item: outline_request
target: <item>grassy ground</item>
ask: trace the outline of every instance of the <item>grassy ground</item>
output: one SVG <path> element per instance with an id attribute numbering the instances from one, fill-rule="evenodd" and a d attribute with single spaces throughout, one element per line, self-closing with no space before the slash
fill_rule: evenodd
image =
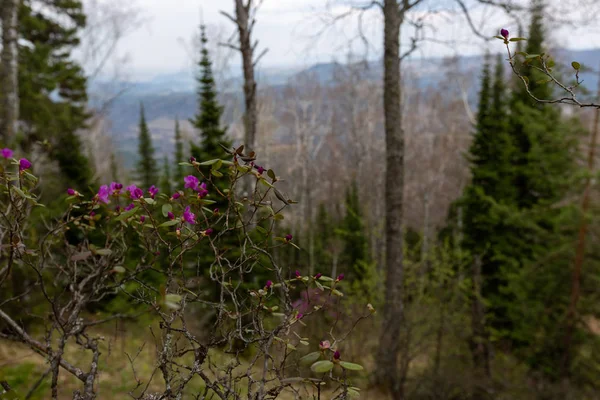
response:
<path id="1" fill-rule="evenodd" d="M 138 326 L 123 330 L 115 329 L 111 332 L 105 330 L 101 333 L 104 337 L 99 375 L 97 385 L 99 399 L 130 399 L 129 392 L 136 387 L 136 377 L 148 385 L 148 392 L 163 391 L 163 382 L 160 372 L 156 371 L 156 351 L 153 337 Z M 48 365 L 45 359 L 22 344 L 4 341 L 0 341 L 0 380 L 6 380 L 20 397 L 24 398 L 31 388 L 48 370 Z M 63 370 L 59 377 L 59 399 L 71 399 L 73 391 L 81 387 L 80 382 Z M 65 359 L 76 365 L 89 366 L 89 354 L 79 350 L 77 346 L 67 346 Z M 47 399 L 50 395 L 50 375 L 47 376 L 30 398 L 35 400 Z M 204 387 L 199 378 L 194 378 L 188 387 L 188 398 L 192 398 L 192 394 L 202 392 Z M 385 399 L 380 395 L 365 388 L 361 392 L 361 399 Z M 217 362 L 227 362 L 225 354 L 211 353 L 211 359 Z M 293 393 L 284 393 L 278 398 L 282 400 L 294 399 Z M 128 355 L 135 360 L 135 373 L 132 367 Z M 366 386 L 366 379 L 359 379 L 361 388 Z M 324 399 L 328 399 L 332 396 L 325 394 Z M 141 393 L 139 388 L 135 393 Z"/>

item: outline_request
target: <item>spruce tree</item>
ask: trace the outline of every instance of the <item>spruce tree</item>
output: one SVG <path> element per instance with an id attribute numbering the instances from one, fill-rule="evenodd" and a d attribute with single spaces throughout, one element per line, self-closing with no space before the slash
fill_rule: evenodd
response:
<path id="1" fill-rule="evenodd" d="M 347 191 L 345 204 L 346 210 L 344 218 L 342 222 L 342 227 L 339 231 L 344 243 L 344 248 L 340 262 L 347 268 L 346 271 L 353 279 L 360 280 L 367 277 L 366 265 L 369 261 L 368 242 L 365 231 L 361 207 L 358 195 L 358 185 L 354 181 Z"/>
<path id="2" fill-rule="evenodd" d="M 146 121 L 144 107 L 141 103 L 140 108 L 139 137 L 138 148 L 140 158 L 138 162 L 137 175 L 139 183 L 144 189 L 157 184 L 157 179 L 158 175 L 156 163 L 154 156 L 154 148 L 153 148 L 151 135 Z"/>
<path id="3" fill-rule="evenodd" d="M 166 156 L 164 157 L 163 166 L 163 172 L 161 177 L 160 188 L 162 192 L 168 195 L 170 195 L 172 191 L 171 180 L 171 176 L 168 157 Z"/>
<path id="4" fill-rule="evenodd" d="M 175 155 L 174 153 L 176 167 L 174 179 L 176 183 L 176 187 L 180 187 L 183 185 L 184 171 L 183 166 L 179 164 L 185 161 L 183 151 L 183 141 L 181 135 L 179 120 L 176 118 L 175 125 Z"/>
<path id="5" fill-rule="evenodd" d="M 216 85 L 212 70 L 212 64 L 207 47 L 207 41 L 205 26 L 201 25 L 201 59 L 199 63 L 199 73 L 197 78 L 198 88 L 197 92 L 199 108 L 197 115 L 190 121 L 197 130 L 200 136 L 200 145 L 191 144 L 191 150 L 192 154 L 196 159 L 205 161 L 218 158 L 224 158 L 228 155 L 220 145 L 221 144 L 227 147 L 231 147 L 231 143 L 226 134 L 226 128 L 221 126 L 221 118 L 223 111 L 223 107 L 218 103 Z"/>
<path id="6" fill-rule="evenodd" d="M 19 14 L 19 86 L 20 108 L 19 116 L 24 135 L 21 139 L 21 144 L 25 150 L 29 150 L 35 142 L 48 140 L 49 155 L 57 162 L 64 177 L 67 181 L 66 185 L 85 188 L 91 183 L 92 173 L 77 132 L 86 128 L 86 121 L 89 117 L 86 107 L 87 103 L 86 80 L 83 70 L 72 57 L 72 51 L 79 43 L 78 33 L 86 25 L 86 19 L 81 0 L 29 0 L 22 2 Z"/>

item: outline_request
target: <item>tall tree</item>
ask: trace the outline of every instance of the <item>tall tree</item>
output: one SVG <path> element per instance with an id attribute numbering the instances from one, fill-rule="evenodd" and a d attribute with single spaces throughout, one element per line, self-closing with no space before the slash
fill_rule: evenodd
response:
<path id="1" fill-rule="evenodd" d="M 47 0 L 43 1 L 27 0 L 21 3 L 19 15 L 19 117 L 24 134 L 22 144 L 27 151 L 34 142 L 47 140 L 50 145 L 50 155 L 59 165 L 61 171 L 70 184 L 86 187 L 92 176 L 88 161 L 83 152 L 81 141 L 78 135 L 80 130 L 85 129 L 89 115 L 86 109 L 87 105 L 86 79 L 82 68 L 72 58 L 72 51 L 79 43 L 78 32 L 87 24 L 81 0 Z"/>
<path id="2" fill-rule="evenodd" d="M 17 133 L 18 127 L 19 100 L 18 85 L 18 20 L 19 0 L 4 0 L 0 6 L 0 21 L 2 25 L 2 49 L 0 55 L 0 138 L 3 138 L 5 142 L 11 141 Z"/>
<path id="3" fill-rule="evenodd" d="M 403 119 L 401 104 L 401 68 L 400 37 L 401 27 L 407 12 L 421 2 L 418 0 L 412 1 L 384 0 L 382 9 L 384 21 L 384 52 L 383 63 L 384 71 L 383 94 L 386 144 L 385 203 L 386 293 L 377 359 L 376 382 L 391 392 L 396 400 L 404 398 L 403 388 L 404 384 L 399 377 L 398 358 L 400 347 L 400 330 L 404 320 L 404 303 L 402 287 L 404 278 L 403 257 L 403 206 L 404 184 L 404 142 Z"/>
<path id="4" fill-rule="evenodd" d="M 190 120 L 192 124 L 198 131 L 200 138 L 200 146 L 191 143 L 192 155 L 198 159 L 206 161 L 211 159 L 227 157 L 227 153 L 220 144 L 230 148 L 231 144 L 226 135 L 226 128 L 221 126 L 221 118 L 223 111 L 223 107 L 218 103 L 216 86 L 212 70 L 212 64 L 207 46 L 208 41 L 206 35 L 206 31 L 205 26 L 201 25 L 201 58 L 199 64 L 199 73 L 197 77 L 198 88 L 197 92 L 199 108 L 198 112 L 194 118 Z"/>
<path id="5" fill-rule="evenodd" d="M 244 144 L 248 150 L 254 149 L 256 144 L 256 137 L 258 122 L 257 86 L 255 78 L 255 68 L 260 59 L 266 53 L 266 49 L 256 56 L 255 52 L 258 45 L 258 41 L 252 38 L 253 31 L 256 21 L 256 15 L 260 2 L 252 0 L 234 0 L 235 12 L 235 17 L 223 11 L 220 12 L 236 25 L 238 33 L 238 44 L 230 46 L 239 51 L 242 57 L 242 64 L 244 80 L 244 90 L 245 106 L 244 123 L 245 129 Z"/>
<path id="6" fill-rule="evenodd" d="M 174 155 L 175 159 L 176 171 L 175 169 L 174 179 L 178 186 L 182 184 L 184 176 L 184 171 L 183 166 L 179 163 L 185 162 L 184 157 L 183 142 L 181 134 L 180 126 L 178 118 L 175 122 L 175 153 Z"/>
<path id="7" fill-rule="evenodd" d="M 166 156 L 164 157 L 163 166 L 163 171 L 161 176 L 160 187 L 161 191 L 166 194 L 168 195 L 170 194 L 172 190 L 171 181 L 171 176 L 168 157 Z"/>
<path id="8" fill-rule="evenodd" d="M 140 114 L 139 131 L 138 150 L 140 159 L 138 163 L 137 172 L 137 176 L 140 184 L 145 188 L 155 185 L 158 175 L 156 163 L 154 156 L 155 149 L 153 148 L 151 135 L 146 121 L 144 107 L 142 103 L 140 106 Z"/>

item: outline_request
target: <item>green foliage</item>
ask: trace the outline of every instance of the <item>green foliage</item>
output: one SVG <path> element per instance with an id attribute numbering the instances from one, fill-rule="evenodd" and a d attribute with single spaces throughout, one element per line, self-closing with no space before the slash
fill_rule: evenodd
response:
<path id="1" fill-rule="evenodd" d="M 205 160 L 218 159 L 227 157 L 227 152 L 220 146 L 231 147 L 231 142 L 226 135 L 226 128 L 221 126 L 221 118 L 223 111 L 223 107 L 218 103 L 216 85 L 212 70 L 212 64 L 207 47 L 207 39 L 204 25 L 201 25 L 201 37 L 202 45 L 200 61 L 198 65 L 200 70 L 197 79 L 198 88 L 197 92 L 199 109 L 197 115 L 190 121 L 200 134 L 200 145 L 191 144 L 191 153 L 195 158 Z"/>
<path id="2" fill-rule="evenodd" d="M 366 268 L 369 264 L 368 240 L 365 231 L 361 207 L 358 192 L 358 185 L 354 181 L 346 193 L 346 212 L 343 220 L 341 224 L 341 228 L 337 231 L 344 243 L 344 249 L 340 260 L 342 264 L 346 266 L 348 274 L 351 278 L 359 281 L 366 277 L 368 273 L 368 269 Z"/>
<path id="3" fill-rule="evenodd" d="M 156 183 L 158 175 L 154 153 L 155 151 L 152 144 L 152 139 L 145 117 L 144 107 L 142 103 L 140 106 L 140 116 L 139 129 L 138 150 L 140 158 L 137 169 L 137 175 L 140 185 L 146 189 Z"/>
<path id="4" fill-rule="evenodd" d="M 19 117 L 23 123 L 21 145 L 28 151 L 36 141 L 48 141 L 49 156 L 57 162 L 64 178 L 71 184 L 83 189 L 91 183 L 92 174 L 77 132 L 85 128 L 88 117 L 87 106 L 86 80 L 83 69 L 73 59 L 71 53 L 79 43 L 78 33 L 87 24 L 82 2 L 78 0 L 50 0 L 46 1 L 29 0 L 21 2 L 19 13 L 19 90 L 20 104 Z"/>
<path id="5" fill-rule="evenodd" d="M 176 168 L 175 170 L 174 179 L 176 183 L 177 188 L 181 187 L 183 181 L 184 175 L 184 166 L 179 164 L 187 160 L 184 159 L 183 147 L 183 143 L 181 135 L 180 125 L 178 119 L 176 119 L 175 124 L 175 153 L 174 155 Z"/>
<path id="6" fill-rule="evenodd" d="M 170 170 L 168 157 L 165 156 L 164 159 L 163 168 L 163 172 L 161 177 L 160 188 L 162 192 L 168 195 L 170 195 L 172 191 L 171 179 L 171 175 Z"/>

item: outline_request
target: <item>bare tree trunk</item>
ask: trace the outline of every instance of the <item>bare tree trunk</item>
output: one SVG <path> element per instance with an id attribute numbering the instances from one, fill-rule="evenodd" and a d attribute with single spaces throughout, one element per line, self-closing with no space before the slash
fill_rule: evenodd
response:
<path id="1" fill-rule="evenodd" d="M 258 121 L 256 90 L 256 84 L 254 72 L 255 63 L 254 56 L 254 47 L 251 42 L 251 36 L 252 30 L 255 20 L 250 18 L 250 13 L 252 5 L 252 0 L 248 0 L 246 4 L 241 0 L 235 0 L 235 6 L 236 20 L 239 36 L 239 50 L 242 56 L 244 81 L 245 111 L 244 119 L 245 129 L 244 141 L 247 151 L 254 150 Z"/>
<path id="2" fill-rule="evenodd" d="M 0 136 L 6 142 L 12 141 L 18 130 L 19 95 L 18 97 L 18 48 L 17 44 L 18 36 L 18 0 L 2 0 L 1 10 L 2 30 L 2 46 L 0 72 Z"/>
<path id="3" fill-rule="evenodd" d="M 386 258 L 386 294 L 380 340 L 377 358 L 376 383 L 392 392 L 394 399 L 399 400 L 403 397 L 398 372 L 398 361 L 400 328 L 404 318 L 403 293 L 403 237 L 402 230 L 403 218 L 404 154 L 404 139 L 400 95 L 400 56 L 399 51 L 402 17 L 396 0 L 385 0 L 383 9 L 384 17 L 384 108 L 386 147 L 385 228 Z"/>
<path id="4" fill-rule="evenodd" d="M 572 337 L 577 321 L 577 306 L 580 295 L 581 278 L 582 268 L 585 256 L 586 239 L 588 227 L 588 222 L 586 218 L 586 214 L 589 210 L 592 185 L 591 177 L 594 171 L 596 153 L 597 139 L 600 121 L 600 108 L 596 108 L 590 140 L 590 146 L 588 152 L 587 166 L 589 174 L 586 178 L 583 196 L 581 202 L 581 220 L 579 228 L 574 264 L 572 273 L 571 292 L 570 302 L 567 314 L 565 334 L 564 352 L 562 366 L 562 375 L 566 377 L 568 375 L 572 352 L 571 345 Z M 599 81 L 597 93 L 600 97 L 600 81 Z"/>

